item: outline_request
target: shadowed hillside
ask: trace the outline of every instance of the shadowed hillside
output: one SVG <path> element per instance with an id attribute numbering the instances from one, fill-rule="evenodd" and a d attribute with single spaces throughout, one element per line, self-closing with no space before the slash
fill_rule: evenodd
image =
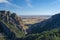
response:
<path id="1" fill-rule="evenodd" d="M 24 38 L 24 40 L 60 40 L 60 13 L 55 15 L 54 15 L 50 18 L 47 20 L 34 24 L 28 29 L 27 28 L 28 36 L 27 34 Z"/>
<path id="2" fill-rule="evenodd" d="M 52 17 L 41 22 L 33 24 L 32 26 L 31 24 L 31 28 L 30 26 L 26 31 L 26 27 L 23 22 L 21 17 L 18 16 L 14 13 L 10 13 L 10 11 L 0 11 L 0 40 L 60 40 L 60 13 L 52 16 Z"/>
<path id="3" fill-rule="evenodd" d="M 6 39 L 7 40 L 15 40 L 16 38 L 15 33 L 10 30 L 4 23 L 0 22 L 0 31 L 1 29 L 0 33 L 4 35 Z M 1 37 L 1 36 L 0 35 L 0 37 Z"/>
<path id="4" fill-rule="evenodd" d="M 28 30 L 27 29 L 28 33 L 30 32 L 31 33 L 40 33 L 44 31 L 50 30 L 56 28 L 60 28 L 60 13 L 55 15 L 54 15 L 50 18 L 47 20 L 43 21 L 39 23 L 33 24 Z"/>

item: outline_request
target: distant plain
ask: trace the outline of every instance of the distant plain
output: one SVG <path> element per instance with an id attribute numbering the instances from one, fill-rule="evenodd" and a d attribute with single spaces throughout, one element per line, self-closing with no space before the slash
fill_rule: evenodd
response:
<path id="1" fill-rule="evenodd" d="M 24 24 L 27 24 L 25 25 L 30 24 L 34 24 L 45 20 L 50 18 L 52 16 L 50 15 L 37 15 L 33 16 L 21 16 L 23 20 Z"/>

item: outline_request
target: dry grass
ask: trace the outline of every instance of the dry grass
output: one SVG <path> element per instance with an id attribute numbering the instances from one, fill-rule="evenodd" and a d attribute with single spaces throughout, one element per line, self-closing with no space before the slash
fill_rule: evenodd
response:
<path id="1" fill-rule="evenodd" d="M 24 24 L 32 24 L 40 22 L 44 20 L 46 20 L 46 18 L 27 18 L 23 19 Z"/>

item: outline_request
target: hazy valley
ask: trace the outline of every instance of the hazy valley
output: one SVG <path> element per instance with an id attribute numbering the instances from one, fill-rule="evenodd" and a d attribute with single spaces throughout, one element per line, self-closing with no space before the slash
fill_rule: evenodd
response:
<path id="1" fill-rule="evenodd" d="M 31 16 L 26 16 L 28 15 L 24 16 L 21 16 L 22 20 L 23 20 L 24 24 L 28 26 L 39 22 L 49 19 L 51 16 L 49 15 L 39 15 L 33 16 L 35 15 Z"/>
<path id="2" fill-rule="evenodd" d="M 60 13 L 57 14 L 52 16 L 19 16 L 15 13 L 11 13 L 10 11 L 1 10 L 3 11 L 0 11 L 0 40 L 60 40 L 60 19 L 59 16 L 60 18 Z"/>
<path id="3" fill-rule="evenodd" d="M 60 40 L 60 0 L 0 0 L 0 40 Z"/>

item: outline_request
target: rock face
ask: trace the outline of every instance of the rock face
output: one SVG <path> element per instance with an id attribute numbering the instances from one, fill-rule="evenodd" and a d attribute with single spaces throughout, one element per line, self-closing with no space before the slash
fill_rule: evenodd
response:
<path id="1" fill-rule="evenodd" d="M 43 21 L 39 23 L 34 24 L 28 29 L 27 30 L 28 33 L 41 33 L 41 32 L 50 30 L 56 28 L 60 28 L 60 13 L 55 15 L 54 15 L 50 18 L 47 20 Z"/>
<path id="2" fill-rule="evenodd" d="M 4 22 L 6 22 L 13 25 L 19 29 L 23 31 L 24 30 L 23 26 L 24 28 L 24 25 L 20 16 L 19 18 L 16 14 L 17 13 L 12 13 L 8 11 L 3 10 L 5 11 L 0 11 L 0 19 Z"/>
<path id="3" fill-rule="evenodd" d="M 4 11 L 0 11 L 0 36 L 3 36 L 2 39 L 10 40 L 14 40 L 19 38 L 19 39 L 23 36 L 25 36 L 26 29 L 25 28 L 24 30 L 25 26 L 23 23 L 22 18 L 17 15 L 15 14 L 17 13 L 12 13 L 9 11 L 2 10 Z"/>
<path id="4" fill-rule="evenodd" d="M 2 36 L 7 37 L 6 38 L 6 40 L 10 39 L 11 40 L 15 40 L 16 38 L 15 33 L 11 31 L 10 30 L 7 26 L 6 28 L 6 25 L 4 23 L 0 22 L 0 34 L 1 34 L 2 34 Z M 1 35 L 0 35 L 0 38 L 1 36 Z"/>

